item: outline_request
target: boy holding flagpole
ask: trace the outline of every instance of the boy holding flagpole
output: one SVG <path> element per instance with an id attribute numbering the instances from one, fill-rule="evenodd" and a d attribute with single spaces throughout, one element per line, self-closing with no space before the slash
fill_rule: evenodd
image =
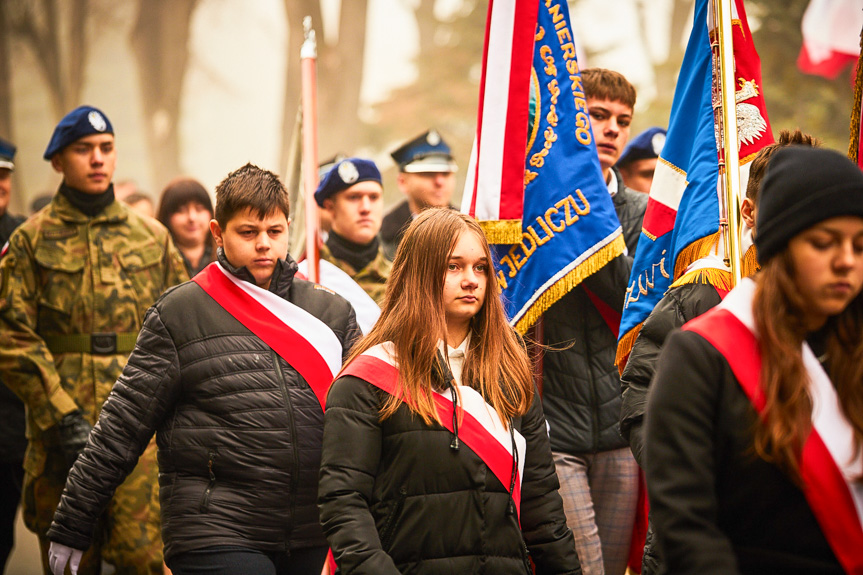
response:
<path id="1" fill-rule="evenodd" d="M 124 479 L 155 432 L 159 451 L 162 527 L 166 561 L 175 575 L 190 573 L 239 574 L 320 573 L 327 550 L 315 503 L 323 427 L 323 403 L 326 390 L 359 332 L 351 304 L 326 288 L 294 277 L 298 265 L 287 255 L 289 212 L 288 192 L 275 174 L 248 164 L 229 175 L 217 188 L 216 218 L 210 223 L 219 259 L 191 280 L 166 292 L 149 311 L 129 362 L 115 385 L 84 450 L 72 470 L 48 536 L 52 541 L 50 554 L 53 573 L 61 574 L 69 561 L 74 575 L 82 553 L 91 543 L 95 523 L 117 485 Z"/>

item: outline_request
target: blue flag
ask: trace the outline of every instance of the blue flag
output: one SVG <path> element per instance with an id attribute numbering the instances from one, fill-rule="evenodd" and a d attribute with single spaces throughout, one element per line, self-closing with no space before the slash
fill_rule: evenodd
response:
<path id="1" fill-rule="evenodd" d="M 710 41 L 711 1 L 697 0 L 693 26 L 676 87 L 666 141 L 657 164 L 622 314 L 617 359 L 621 370 L 642 324 L 673 282 L 685 282 L 683 274 L 692 263 L 719 250 L 720 193 L 718 131 L 720 108 L 712 105 L 719 100 L 719 80 L 714 81 L 714 57 Z M 748 165 L 760 148 L 773 141 L 758 85 L 761 81 L 760 64 L 751 39 L 742 0 L 737 0 L 733 10 L 736 22 L 733 33 L 736 75 L 742 87 L 736 93 L 741 165 L 741 182 L 744 187 L 748 176 Z M 714 285 L 731 275 L 723 273 L 712 275 Z"/>

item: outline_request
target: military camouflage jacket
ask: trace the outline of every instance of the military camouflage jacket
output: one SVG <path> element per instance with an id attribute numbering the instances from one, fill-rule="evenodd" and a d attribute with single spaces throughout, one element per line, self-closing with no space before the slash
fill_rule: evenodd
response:
<path id="1" fill-rule="evenodd" d="M 172 243 L 168 231 L 154 219 L 142 217 L 117 200 L 92 219 L 75 208 L 62 194 L 56 194 L 49 206 L 18 228 L 11 238 L 7 254 L 0 264 L 0 369 L 4 382 L 28 405 L 28 438 L 38 437 L 77 407 L 92 424 L 125 364 L 146 311 L 166 289 L 188 279 L 181 256 Z"/>
<path id="2" fill-rule="evenodd" d="M 383 247 L 379 248 L 377 256 L 359 272 L 346 262 L 335 257 L 325 243 L 320 249 L 320 257 L 334 264 L 351 277 L 378 305 L 382 305 L 385 289 L 385 283 L 391 272 L 392 262 L 385 257 Z"/>

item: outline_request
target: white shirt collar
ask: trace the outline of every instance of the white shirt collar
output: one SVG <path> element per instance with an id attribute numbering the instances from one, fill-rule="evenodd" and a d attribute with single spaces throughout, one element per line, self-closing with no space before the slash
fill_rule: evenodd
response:
<path id="1" fill-rule="evenodd" d="M 450 368 L 457 385 L 461 385 L 462 377 L 462 371 L 467 351 L 471 337 L 471 332 L 469 331 L 466 337 L 455 349 L 442 340 L 438 341 L 438 348 L 442 353 L 446 352 L 445 355 L 449 363 Z"/>
<path id="2" fill-rule="evenodd" d="M 607 181 L 607 186 L 610 196 L 613 197 L 617 194 L 618 190 L 618 182 L 617 177 L 614 171 L 610 169 L 609 172 L 610 178 L 608 182 Z"/>

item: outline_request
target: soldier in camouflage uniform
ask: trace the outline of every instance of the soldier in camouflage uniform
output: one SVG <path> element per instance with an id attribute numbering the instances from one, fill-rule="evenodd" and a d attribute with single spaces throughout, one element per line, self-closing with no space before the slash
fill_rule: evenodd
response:
<path id="1" fill-rule="evenodd" d="M 380 172 L 373 161 L 357 158 L 347 158 L 336 163 L 322 179 L 315 193 L 315 201 L 330 216 L 332 228 L 320 254 L 321 258 L 331 262 L 344 271 L 372 297 L 378 304 L 382 303 L 386 281 L 390 274 L 392 263 L 385 256 L 378 235 L 381 227 L 383 211 L 383 193 Z"/>
<path id="2" fill-rule="evenodd" d="M 39 536 L 45 573 L 50 573 L 47 562 L 48 541 L 45 537 L 61 495 L 69 468 L 84 446 L 90 429 L 133 348 L 146 311 L 165 289 L 188 279 L 183 263 L 165 228 L 155 220 L 142 217 L 114 198 L 112 179 L 116 157 L 113 129 L 107 118 L 96 108 L 82 106 L 69 113 L 58 125 L 44 156 L 65 179 L 48 207 L 31 218 L 14 233 L 0 267 L 0 368 L 5 382 L 26 404 L 28 447 L 24 463 L 25 477 L 22 500 L 25 524 Z M 117 574 L 162 573 L 162 562 L 155 443 L 150 443 L 136 468 L 118 489 L 100 525 L 96 542 L 82 560 L 79 573 L 99 573 L 102 559 L 115 566 Z"/>

